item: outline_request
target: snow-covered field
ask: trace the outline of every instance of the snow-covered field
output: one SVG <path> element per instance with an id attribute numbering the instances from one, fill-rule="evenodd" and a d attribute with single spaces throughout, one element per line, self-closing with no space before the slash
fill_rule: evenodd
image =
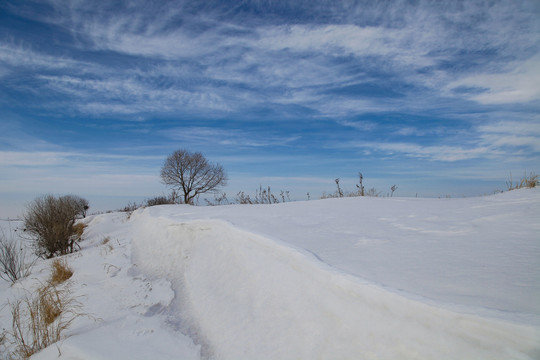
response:
<path id="1" fill-rule="evenodd" d="M 237 205 L 213 207 L 161 206 L 137 210 L 129 218 L 123 213 L 89 216 L 81 251 L 66 257 L 75 272 L 69 285 L 89 316 L 79 317 L 66 334 L 68 338 L 36 355 L 35 359 L 126 359 L 498 359 L 540 359 L 540 189 L 527 189 L 484 197 L 457 199 L 376 198 L 346 198 L 268 205 Z M 11 323 L 8 309 L 2 305 L 21 294 L 21 289 L 32 289 L 49 276 L 49 261 L 39 261 L 31 276 L 13 285 L 0 280 L 0 325 L 9 330 Z"/>

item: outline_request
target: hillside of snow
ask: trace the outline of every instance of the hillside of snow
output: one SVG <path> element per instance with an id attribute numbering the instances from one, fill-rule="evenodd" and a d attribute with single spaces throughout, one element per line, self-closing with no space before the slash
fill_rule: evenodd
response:
<path id="1" fill-rule="evenodd" d="M 345 198 L 267 205 L 238 205 L 203 207 L 179 205 L 159 206 L 136 210 L 129 218 L 125 213 L 94 215 L 84 220 L 88 225 L 80 252 L 66 256 L 74 274 L 68 285 L 89 316 L 79 317 L 65 334 L 70 337 L 33 356 L 37 359 L 458 359 L 540 359 L 540 189 L 528 189 L 481 197 L 458 199 L 379 198 Z M 9 307 L 3 305 L 46 280 L 51 261 L 37 261 L 31 276 L 12 285 L 0 280 L 0 327 L 10 329 Z"/>

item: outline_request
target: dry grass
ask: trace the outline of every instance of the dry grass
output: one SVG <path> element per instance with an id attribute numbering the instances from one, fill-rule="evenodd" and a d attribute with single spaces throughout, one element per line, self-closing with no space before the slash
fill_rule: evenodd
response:
<path id="1" fill-rule="evenodd" d="M 51 265 L 52 269 L 52 273 L 49 282 L 53 285 L 57 285 L 62 283 L 69 279 L 73 274 L 72 270 L 65 259 L 60 259 L 58 258 L 53 261 Z"/>
<path id="2" fill-rule="evenodd" d="M 7 343 L 7 334 L 6 330 L 3 330 L 0 334 L 0 350 L 2 350 L 1 354 L 2 353 L 6 353 L 5 343 Z"/>
<path id="3" fill-rule="evenodd" d="M 112 252 L 114 248 L 112 244 L 111 245 L 111 240 L 109 236 L 107 236 L 101 241 L 101 245 L 103 245 L 103 247 L 101 251 L 101 255 L 103 256 L 108 254 Z"/>
<path id="4" fill-rule="evenodd" d="M 73 231 L 75 236 L 80 240 L 82 237 L 84 230 L 87 226 L 86 224 L 82 223 L 75 223 L 77 224 L 73 225 Z"/>
<path id="5" fill-rule="evenodd" d="M 80 312 L 80 305 L 73 297 L 67 287 L 60 289 L 50 284 L 46 284 L 33 293 L 25 296 L 24 298 L 9 304 L 12 317 L 12 331 L 10 334 L 14 345 L 13 358 L 27 359 L 35 353 L 60 340 L 63 332 L 67 329 L 76 318 L 82 315 Z"/>
<path id="6" fill-rule="evenodd" d="M 510 174 L 510 178 L 506 181 L 507 188 L 509 191 L 517 189 L 526 188 L 532 188 L 536 187 L 539 183 L 539 175 L 536 174 L 532 172 L 527 176 L 525 173 L 524 176 L 518 182 L 514 183 L 512 178 L 512 174 Z"/>
<path id="7" fill-rule="evenodd" d="M 539 183 L 539 175 L 532 173 L 528 176 L 530 177 L 525 177 L 520 181 L 522 182 L 524 187 L 531 188 L 532 188 L 536 187 Z"/>

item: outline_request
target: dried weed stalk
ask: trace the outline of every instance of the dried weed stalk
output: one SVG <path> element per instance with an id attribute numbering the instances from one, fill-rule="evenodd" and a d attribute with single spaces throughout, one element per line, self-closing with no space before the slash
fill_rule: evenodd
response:
<path id="1" fill-rule="evenodd" d="M 77 318 L 82 315 L 81 311 L 81 306 L 72 295 L 68 286 L 59 288 L 49 283 L 42 286 L 34 293 L 25 295 L 22 299 L 9 304 L 12 317 L 12 332 L 10 333 L 14 346 L 13 357 L 25 359 L 54 343 L 58 342 L 62 338 L 62 334 L 72 323 Z"/>

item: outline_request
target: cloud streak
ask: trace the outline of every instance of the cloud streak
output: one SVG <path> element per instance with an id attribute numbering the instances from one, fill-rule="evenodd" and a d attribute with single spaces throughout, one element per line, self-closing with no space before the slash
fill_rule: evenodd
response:
<path id="1" fill-rule="evenodd" d="M 491 49 L 507 54 L 520 44 L 535 42 L 530 37 L 506 24 L 519 21 L 532 21 L 524 11 L 513 13 L 515 18 L 501 20 L 508 5 L 502 1 L 489 8 L 467 4 L 463 9 L 453 5 L 445 9 L 433 8 L 432 4 L 424 3 L 414 7 L 405 7 L 400 17 L 399 3 L 388 18 L 398 17 L 397 26 L 389 26 L 383 19 L 379 24 L 363 25 L 348 22 L 346 18 L 335 24 L 320 23 L 284 25 L 243 23 L 234 18 L 229 21 L 220 20 L 218 14 L 184 16 L 181 9 L 190 8 L 189 3 L 180 3 L 166 11 L 158 6 L 150 9 L 161 17 L 151 17 L 131 6 L 113 15 L 102 9 L 92 10 L 81 4 L 69 7 L 69 16 L 65 15 L 64 3 L 52 2 L 63 16 L 50 19 L 70 28 L 81 46 L 89 42 L 96 51 L 109 51 L 163 62 L 164 66 L 154 67 L 150 70 L 136 65 L 138 76 L 131 69 L 118 72 L 118 68 L 106 71 L 107 79 L 101 78 L 104 70 L 97 68 L 83 76 L 57 77 L 47 75 L 46 87 L 84 99 L 97 94 L 104 98 L 103 102 L 77 107 L 80 112 L 126 114 L 156 110 L 160 106 L 167 113 L 186 107 L 196 110 L 207 108 L 223 112 L 240 111 L 266 103 L 278 110 L 280 104 L 295 103 L 322 115 L 350 115 L 372 111 L 403 110 L 403 102 L 396 100 L 380 106 L 367 95 L 357 100 L 352 93 L 348 99 L 325 92 L 328 88 L 389 81 L 394 85 L 401 83 L 412 92 L 446 92 L 484 104 L 525 102 L 537 99 L 538 93 L 534 85 L 538 74 L 537 58 L 521 59 L 506 66 L 506 72 L 493 73 L 494 68 L 501 70 Z M 26 65 L 68 67 L 74 64 L 68 59 L 54 59 L 49 56 L 27 56 Z M 170 68 L 180 69 L 184 67 L 193 69 L 189 75 L 181 72 L 170 78 L 172 87 L 158 90 L 152 80 L 157 76 L 170 76 Z M 446 69 L 445 64 L 464 61 L 474 67 L 475 75 L 465 68 L 456 77 L 455 68 Z M 481 14 L 483 19 L 469 32 L 462 31 L 462 19 L 475 18 Z M 480 94 L 457 93 L 451 91 L 462 88 L 488 89 Z M 476 61 L 475 53 L 494 59 L 484 67 Z M 13 63 L 27 53 L 20 51 L 7 62 Z M 334 104 L 331 108 L 319 103 Z M 106 107 L 109 96 L 110 109 Z M 174 26 L 184 22 L 188 25 Z M 375 7 L 372 12 L 382 10 Z"/>

